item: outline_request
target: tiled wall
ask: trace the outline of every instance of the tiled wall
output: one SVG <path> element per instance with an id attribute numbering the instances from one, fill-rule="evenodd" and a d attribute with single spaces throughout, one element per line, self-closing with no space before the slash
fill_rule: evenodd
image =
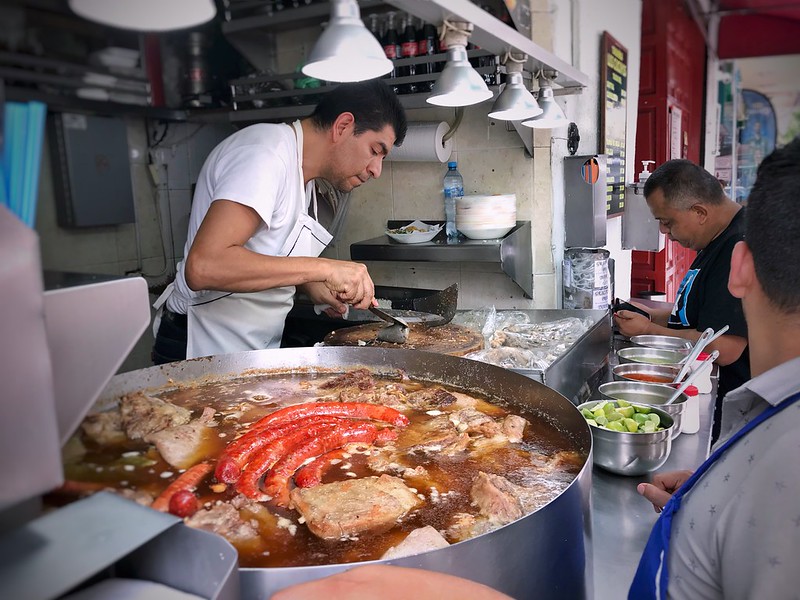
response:
<path id="1" fill-rule="evenodd" d="M 534 160 L 526 155 L 522 141 L 515 130 L 508 131 L 505 123 L 488 119 L 486 115 L 489 104 L 466 108 L 463 119 L 454 137 L 452 160 L 458 160 L 458 168 L 464 179 L 465 193 L 516 193 L 519 220 L 532 220 L 534 252 L 549 255 L 550 235 L 550 206 L 534 207 Z M 447 169 L 446 164 L 435 162 L 397 162 L 385 161 L 381 178 L 371 181 L 354 191 L 351 197 L 347 221 L 342 231 L 326 253 L 330 258 L 350 259 L 349 248 L 351 243 L 382 235 L 388 219 L 444 219 L 442 179 Z M 501 271 L 499 264 L 481 263 L 437 263 L 367 262 L 376 284 L 439 289 L 458 282 L 460 291 L 459 308 L 474 308 L 489 304 L 505 308 L 534 306 L 534 301 L 525 298 L 522 289 Z M 454 109 L 437 109 L 408 110 L 409 121 L 454 121 Z M 547 275 L 551 262 L 545 255 L 545 260 L 539 260 L 543 270 L 542 275 Z M 552 295 L 536 294 L 539 302 L 552 302 Z"/>

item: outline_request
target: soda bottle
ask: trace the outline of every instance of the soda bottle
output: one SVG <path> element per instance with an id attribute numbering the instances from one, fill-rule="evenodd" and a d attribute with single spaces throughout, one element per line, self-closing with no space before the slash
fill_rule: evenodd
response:
<path id="1" fill-rule="evenodd" d="M 420 56 L 432 56 L 438 52 L 438 34 L 435 26 L 430 23 L 424 23 L 421 29 L 420 39 L 418 41 L 418 52 Z M 442 63 L 431 62 L 420 65 L 420 72 L 432 75 L 436 72 L 441 70 Z M 435 82 L 432 78 L 429 82 L 422 82 L 421 86 L 427 91 L 432 91 Z"/>
<path id="2" fill-rule="evenodd" d="M 403 58 L 411 58 L 418 56 L 418 47 L 417 34 L 413 22 L 413 17 L 407 13 L 403 13 L 400 42 L 401 42 L 401 53 Z M 412 64 L 400 69 L 399 76 L 413 76 L 417 74 L 416 65 Z M 418 90 L 418 84 L 414 82 L 408 83 L 403 86 L 405 93 L 416 93 Z"/>
<path id="3" fill-rule="evenodd" d="M 445 228 L 448 244 L 458 240 L 458 233 L 455 222 L 456 208 L 456 200 L 463 196 L 463 179 L 457 168 L 457 161 L 450 161 L 448 164 L 448 170 L 443 179 L 443 191 L 446 223 Z"/>
<path id="4" fill-rule="evenodd" d="M 392 11 L 387 13 L 387 20 L 386 29 L 382 43 L 386 57 L 392 61 L 401 57 L 401 50 L 399 42 L 399 38 L 395 22 L 396 13 Z M 393 78 L 397 77 L 397 73 L 394 67 L 391 72 L 386 75 L 387 78 Z M 398 94 L 398 85 L 393 85 L 394 92 Z"/>

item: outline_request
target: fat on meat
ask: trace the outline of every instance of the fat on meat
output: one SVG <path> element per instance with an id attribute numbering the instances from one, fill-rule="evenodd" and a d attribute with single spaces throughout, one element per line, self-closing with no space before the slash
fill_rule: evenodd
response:
<path id="1" fill-rule="evenodd" d="M 381 559 L 395 559 L 418 554 L 429 551 L 446 547 L 450 545 L 440 532 L 433 527 L 429 525 L 424 527 L 413 530 L 409 534 L 404 540 L 395 546 L 389 548 L 381 557 Z"/>
<path id="2" fill-rule="evenodd" d="M 548 501 L 550 488 L 547 483 L 532 481 L 526 482 L 526 485 L 519 485 L 500 475 L 479 472 L 471 489 L 471 496 L 473 504 L 477 506 L 482 516 L 486 517 L 490 522 L 499 526 L 509 523 L 541 507 Z M 557 482 L 553 482 L 558 487 L 562 486 Z"/>
<path id="3" fill-rule="evenodd" d="M 291 499 L 294 506 L 304 518 L 309 530 L 318 537 L 332 540 L 356 536 L 366 532 L 379 533 L 391 528 L 410 511 L 423 501 L 399 478 L 383 474 L 380 477 L 369 477 L 324 484 L 309 488 L 294 488 L 291 493 Z"/>
<path id="4" fill-rule="evenodd" d="M 259 540 L 260 535 L 257 529 L 249 522 L 242 519 L 239 511 L 228 502 L 218 502 L 209 509 L 199 510 L 193 515 L 185 519 L 185 523 L 189 526 L 215 533 L 224 537 L 233 544 L 243 544 Z"/>
<path id="5" fill-rule="evenodd" d="M 509 523 L 525 515 L 520 497 L 521 493 L 520 487 L 501 476 L 480 471 L 471 488 L 471 497 L 473 502 L 479 509 L 481 514 L 485 516 L 492 522 L 501 525 Z"/>
<path id="6" fill-rule="evenodd" d="M 148 396 L 141 392 L 123 396 L 120 402 L 120 410 L 122 426 L 128 438 L 132 440 L 141 439 L 148 435 L 167 428 L 185 424 L 191 420 L 191 411 L 160 399 Z"/>
<path id="7" fill-rule="evenodd" d="M 203 447 L 210 428 L 217 424 L 213 420 L 215 412 L 213 408 L 207 406 L 200 417 L 186 424 L 167 428 L 144 436 L 144 441 L 155 445 L 157 450 L 165 461 L 172 466 L 179 469 L 189 468 L 204 458 Z"/>
<path id="8" fill-rule="evenodd" d="M 458 454 L 464 451 L 470 443 L 470 438 L 467 432 L 460 432 L 450 420 L 447 414 L 442 414 L 431 419 L 419 427 L 401 432 L 396 444 L 398 450 L 411 453 L 431 453 L 450 456 Z"/>
<path id="9" fill-rule="evenodd" d="M 451 393 L 441 388 L 436 388 L 435 387 L 418 390 L 407 395 L 407 403 L 414 408 L 420 410 L 433 410 L 452 405 L 456 402 L 456 397 Z"/>
<path id="10" fill-rule="evenodd" d="M 122 423 L 120 411 L 115 409 L 110 411 L 88 414 L 82 422 L 81 427 L 85 435 L 94 442 L 100 445 L 109 445 L 118 444 L 126 441 L 127 437 L 122 428 Z"/>

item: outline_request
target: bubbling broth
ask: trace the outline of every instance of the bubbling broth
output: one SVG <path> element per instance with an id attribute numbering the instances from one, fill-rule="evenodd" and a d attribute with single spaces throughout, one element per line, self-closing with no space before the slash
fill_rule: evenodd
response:
<path id="1" fill-rule="evenodd" d="M 222 534 L 237 548 L 242 567 L 276 567 L 333 564 L 378 559 L 414 531 L 430 525 L 450 544 L 488 531 L 540 508 L 555 498 L 571 483 L 586 461 L 588 451 L 539 415 L 516 406 L 438 384 L 400 378 L 381 378 L 360 370 L 338 375 L 307 373 L 251 376 L 123 397 L 118 407 L 102 416 L 89 415 L 78 434 L 65 446 L 66 487 L 48 496 L 49 503 L 61 504 L 79 495 L 105 488 L 185 517 L 186 524 Z M 133 407 L 149 403 L 142 414 L 152 416 L 153 407 L 173 412 L 160 420 L 169 426 L 140 436 L 153 422 L 136 422 Z M 182 515 L 174 497 L 165 500 L 166 489 L 195 477 L 180 493 L 192 508 Z M 368 416 L 317 415 L 327 406 L 364 410 Z M 275 425 L 266 421 L 299 408 L 314 413 Z M 238 449 L 257 439 L 258 451 L 236 462 Z M 496 515 L 488 497 L 500 493 L 509 507 Z M 107 435 L 98 434 L 99 421 L 121 423 Z M 363 524 L 376 513 L 386 513 L 385 521 Z M 309 474 L 314 485 L 299 488 L 300 479 Z M 178 444 L 189 432 L 193 434 L 191 445 Z M 235 464 L 242 468 L 226 472 L 223 466 Z M 265 458 L 271 451 L 277 459 L 271 462 Z M 264 471 L 252 470 L 261 460 Z M 278 436 L 264 446 L 264 437 Z M 352 514 L 342 508 L 353 505 Z"/>

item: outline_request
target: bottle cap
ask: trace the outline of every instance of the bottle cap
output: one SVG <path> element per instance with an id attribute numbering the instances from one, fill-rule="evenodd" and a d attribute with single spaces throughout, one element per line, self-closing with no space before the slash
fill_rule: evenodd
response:
<path id="1" fill-rule="evenodd" d="M 448 168 L 453 168 L 457 167 L 457 161 L 449 161 L 448 164 Z"/>
<path id="2" fill-rule="evenodd" d="M 683 393 L 690 397 L 696 396 L 699 394 L 699 390 L 695 385 L 690 385 L 685 389 Z M 680 383 L 677 384 L 671 383 L 670 386 L 676 389 L 680 386 Z"/>

